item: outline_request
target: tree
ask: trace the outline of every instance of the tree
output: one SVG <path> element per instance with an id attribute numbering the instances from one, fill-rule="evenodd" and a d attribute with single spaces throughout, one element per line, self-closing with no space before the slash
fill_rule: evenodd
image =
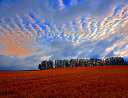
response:
<path id="1" fill-rule="evenodd" d="M 41 64 L 39 64 L 38 68 L 41 70 L 47 69 L 47 61 L 42 61 Z"/>
<path id="2" fill-rule="evenodd" d="M 84 67 L 91 66 L 101 66 L 108 65 L 106 66 L 115 65 L 128 65 L 128 63 L 123 59 L 125 58 L 119 57 L 108 57 L 110 58 L 102 59 L 78 59 L 64 60 L 55 60 L 55 65 L 54 64 L 54 62 L 50 60 L 48 61 L 42 61 L 41 64 L 39 64 L 38 68 L 41 70 L 48 69 L 50 69 L 55 68 L 53 67 L 54 65 L 56 69 L 57 68 L 70 67 L 77 67 L 84 66 L 82 67 L 86 66 Z"/>
<path id="3" fill-rule="evenodd" d="M 70 67 L 70 65 L 66 60 L 65 65 L 66 67 Z"/>
<path id="4" fill-rule="evenodd" d="M 42 66 L 43 65 L 39 64 L 38 69 L 42 70 Z"/>

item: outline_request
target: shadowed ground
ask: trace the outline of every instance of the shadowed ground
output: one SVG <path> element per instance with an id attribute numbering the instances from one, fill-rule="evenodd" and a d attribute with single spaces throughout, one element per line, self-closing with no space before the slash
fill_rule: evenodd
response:
<path id="1" fill-rule="evenodd" d="M 82 97 L 80 98 L 88 97 L 92 97 L 101 98 L 99 97 L 106 98 L 111 98 L 118 97 L 116 98 L 124 97 L 124 98 L 128 97 L 128 66 L 98 66 L 96 67 L 82 67 L 66 68 L 54 69 L 38 71 L 1 71 L 0 74 L 0 97 L 3 98 L 30 98 L 50 98 L 48 97 L 53 98 L 53 97 L 58 98 L 62 98 L 69 97 L 74 98 Z"/>

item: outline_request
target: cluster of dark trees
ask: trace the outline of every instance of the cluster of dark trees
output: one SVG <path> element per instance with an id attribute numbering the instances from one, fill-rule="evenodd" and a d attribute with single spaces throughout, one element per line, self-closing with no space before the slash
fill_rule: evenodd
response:
<path id="1" fill-rule="evenodd" d="M 38 68 L 41 70 L 48 69 L 57 68 L 72 67 L 81 67 L 96 66 L 105 66 L 120 65 L 128 65 L 128 63 L 121 57 L 108 57 L 110 58 L 102 59 L 78 59 L 64 60 L 60 60 L 50 61 L 52 60 L 46 61 L 42 61 L 41 64 L 39 64 Z"/>

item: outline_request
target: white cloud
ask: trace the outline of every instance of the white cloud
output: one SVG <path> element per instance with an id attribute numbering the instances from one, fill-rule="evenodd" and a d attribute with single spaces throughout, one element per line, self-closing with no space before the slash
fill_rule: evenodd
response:
<path id="1" fill-rule="evenodd" d="M 59 4 L 58 6 L 64 7 L 63 10 L 55 9 L 53 8 L 55 0 L 54 2 L 53 2 L 46 0 L 31 0 L 33 1 L 27 0 L 17 0 L 14 2 L 12 2 L 8 0 L 5 1 L 4 0 L 0 7 L 0 17 L 7 17 L 19 15 L 24 15 L 30 12 L 32 13 L 36 13 L 34 15 L 39 19 L 45 20 L 48 21 L 55 23 L 61 23 L 66 21 L 71 20 L 80 16 L 85 15 L 98 16 L 98 17 L 102 16 L 107 15 L 107 14 L 111 9 L 114 5 L 122 1 L 123 0 L 86 0 L 80 3 L 74 4 L 76 5 L 71 5 L 71 7 L 69 8 L 63 6 L 65 6 L 62 1 L 63 0 L 59 0 Z"/>
<path id="2" fill-rule="evenodd" d="M 41 61 L 40 57 L 42 56 L 37 55 L 33 55 L 28 57 L 22 58 L 18 56 L 14 55 L 4 56 L 6 55 L 0 55 L 0 70 L 33 70 L 38 69 L 38 65 Z"/>

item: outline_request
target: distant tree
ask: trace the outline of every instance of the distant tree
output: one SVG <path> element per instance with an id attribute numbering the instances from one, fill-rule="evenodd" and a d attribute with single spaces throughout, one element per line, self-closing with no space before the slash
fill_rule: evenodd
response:
<path id="1" fill-rule="evenodd" d="M 39 64 L 38 69 L 42 70 L 42 66 L 43 65 Z"/>
<path id="2" fill-rule="evenodd" d="M 91 66 L 103 66 L 108 65 L 106 66 L 117 65 L 128 65 L 128 62 L 125 61 L 124 58 L 120 57 L 108 57 L 110 58 L 102 59 L 93 59 L 95 58 L 87 59 L 78 59 L 64 60 L 55 60 L 55 64 L 54 66 L 54 62 L 50 60 L 48 61 L 42 61 L 41 64 L 40 63 L 38 67 L 40 70 L 49 69 L 56 68 L 71 67 L 82 67 L 86 66 L 84 67 Z"/>
<path id="3" fill-rule="evenodd" d="M 39 64 L 38 68 L 41 70 L 48 69 L 47 61 L 42 61 L 41 64 Z"/>
<path id="4" fill-rule="evenodd" d="M 67 62 L 65 62 L 65 66 L 68 67 L 70 67 L 70 64 Z"/>
<path id="5" fill-rule="evenodd" d="M 47 60 L 47 68 L 49 69 L 53 68 L 53 61 L 49 60 L 48 62 Z"/>

